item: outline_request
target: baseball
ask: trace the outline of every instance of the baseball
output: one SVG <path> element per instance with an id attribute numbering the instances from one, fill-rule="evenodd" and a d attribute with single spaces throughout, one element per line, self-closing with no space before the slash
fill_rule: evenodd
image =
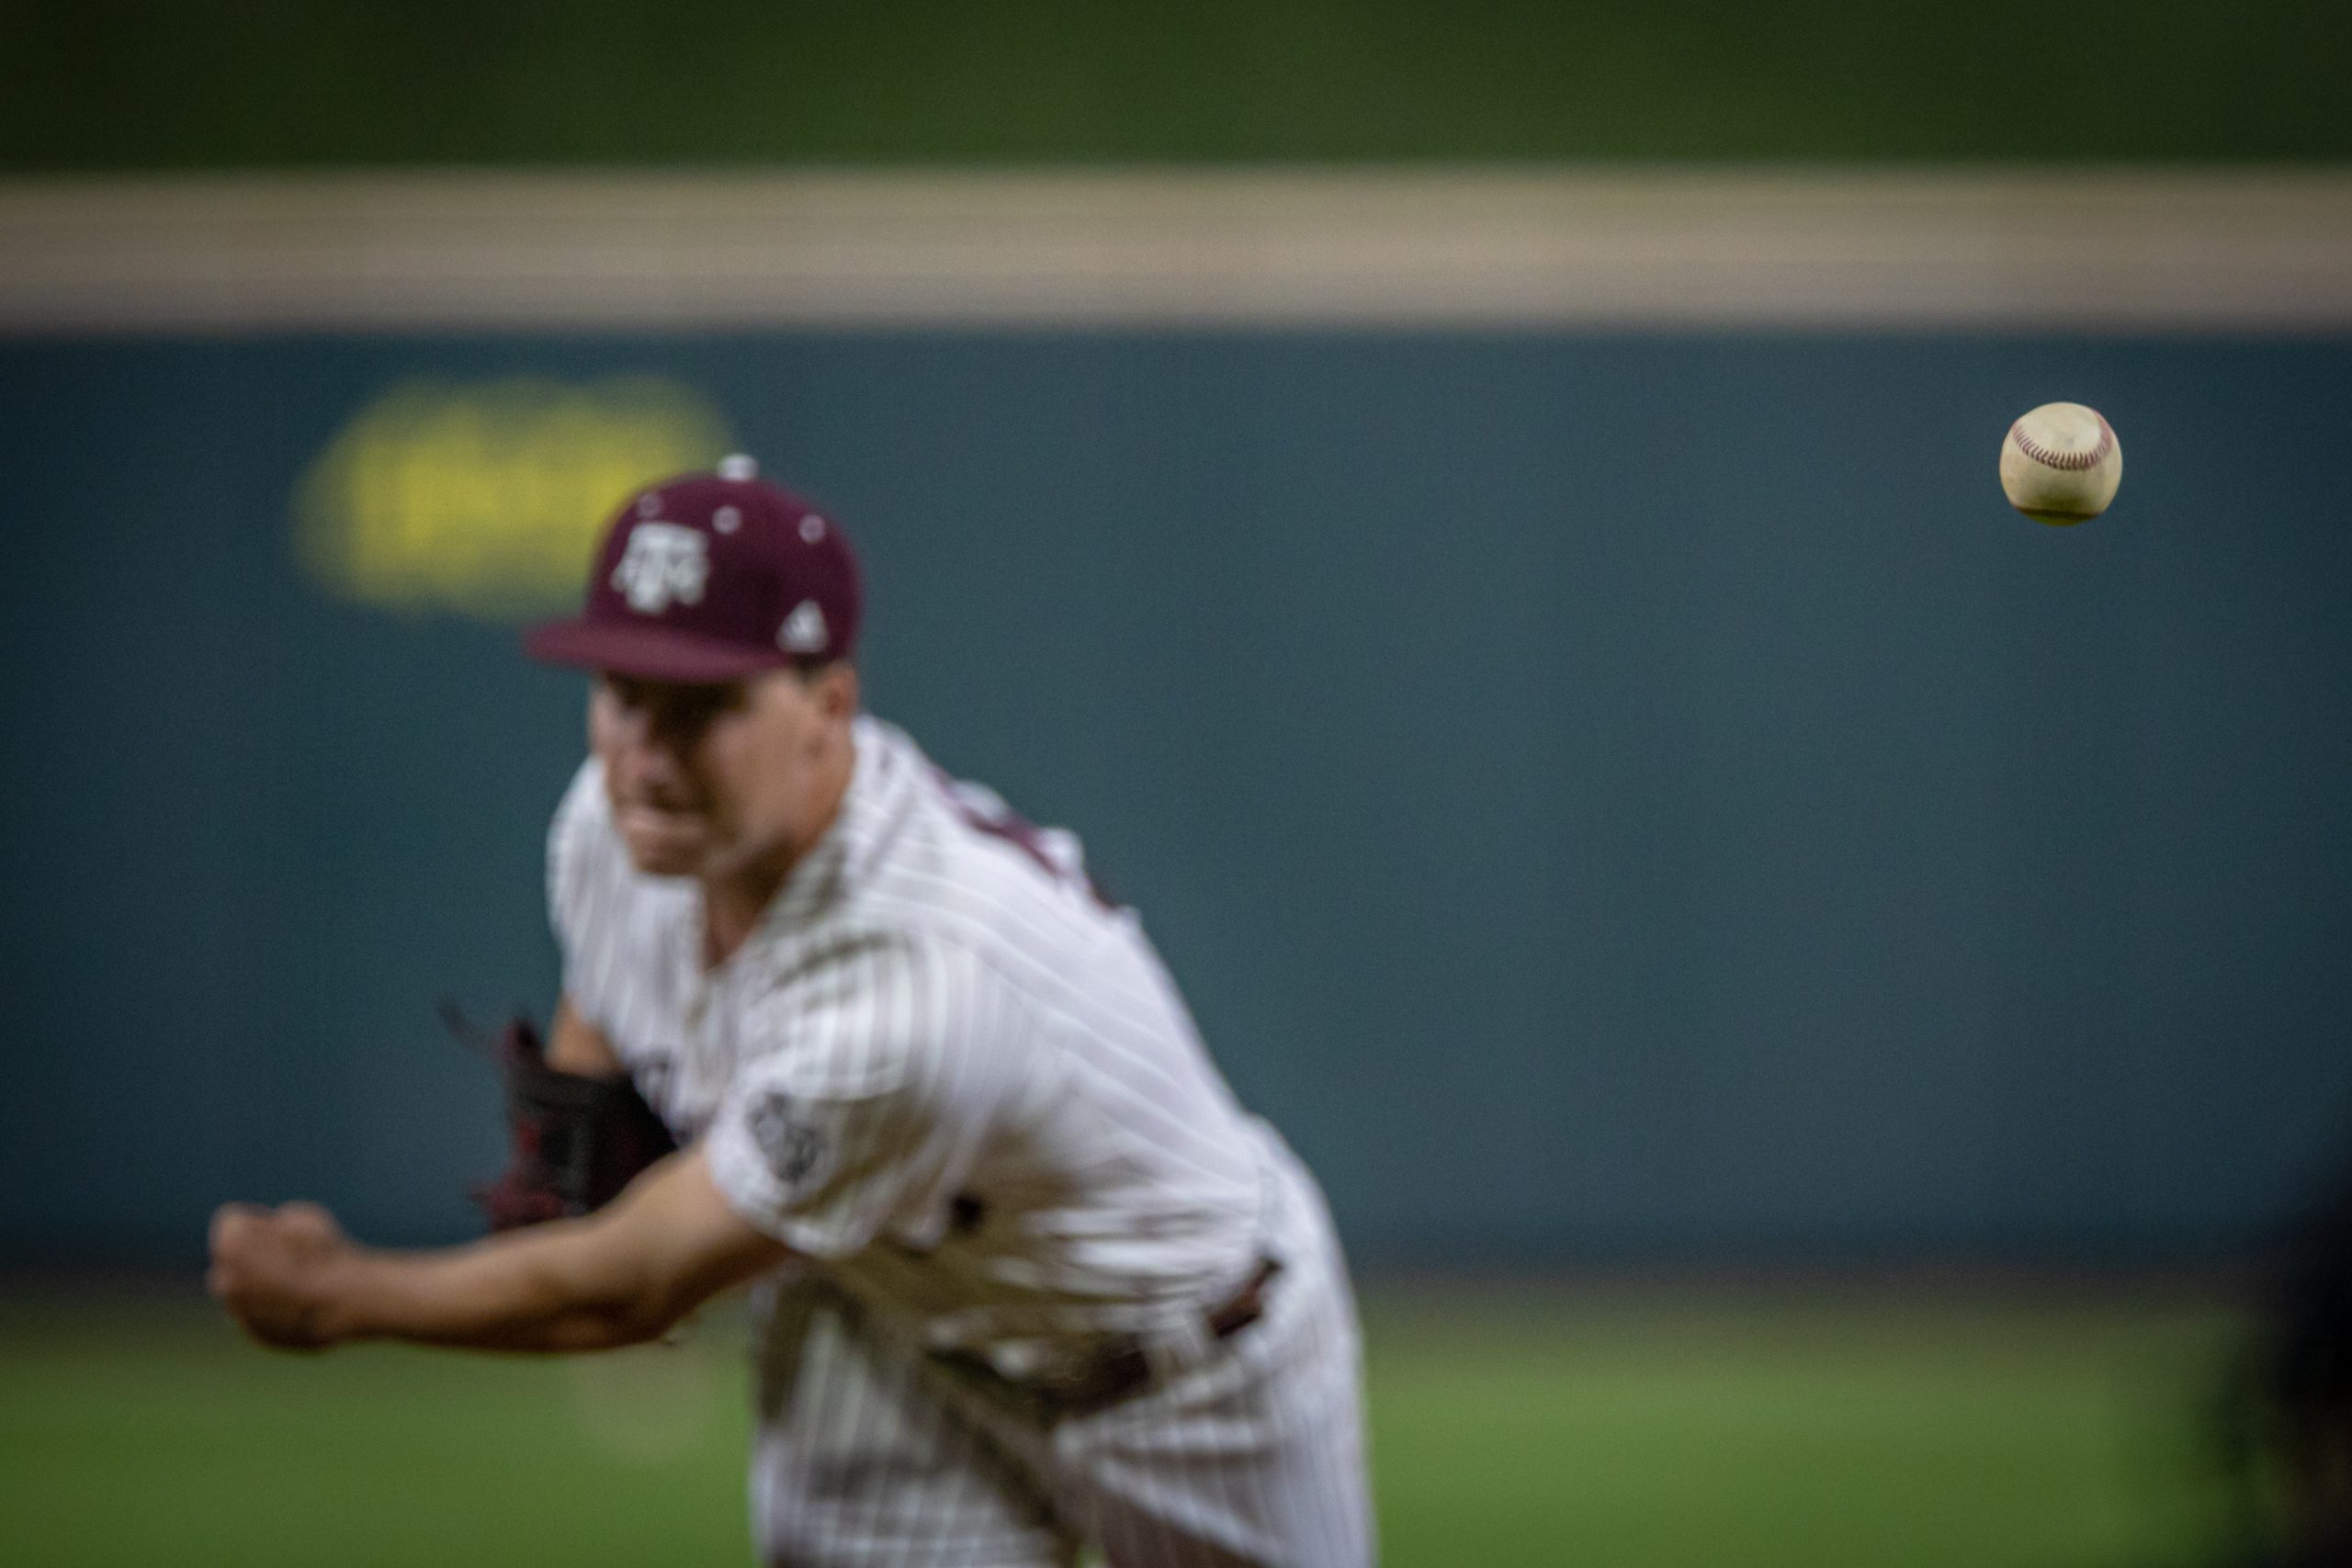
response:
<path id="1" fill-rule="evenodd" d="M 2028 516 L 2052 525 L 2071 525 L 2099 515 L 2112 501 L 2120 483 L 2122 467 L 2120 443 L 2111 426 L 2096 410 L 2073 402 L 2052 402 L 2035 408 L 2013 423 L 2003 444 L 1999 466 L 2001 484 L 2012 506 Z"/>

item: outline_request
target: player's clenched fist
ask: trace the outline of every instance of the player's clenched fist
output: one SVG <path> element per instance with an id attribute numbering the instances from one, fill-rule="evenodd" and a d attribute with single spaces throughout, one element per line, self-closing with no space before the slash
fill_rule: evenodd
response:
<path id="1" fill-rule="evenodd" d="M 256 1340 L 282 1348 L 309 1349 L 323 1348 L 335 1338 L 325 1312 L 333 1272 L 356 1251 L 327 1210 L 309 1202 L 292 1202 L 272 1210 L 241 1202 L 222 1205 L 211 1221 L 209 1290 Z"/>

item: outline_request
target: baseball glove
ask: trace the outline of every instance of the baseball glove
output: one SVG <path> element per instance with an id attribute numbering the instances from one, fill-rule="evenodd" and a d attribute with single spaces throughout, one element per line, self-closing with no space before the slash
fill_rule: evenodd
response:
<path id="1" fill-rule="evenodd" d="M 495 1180 L 469 1190 L 493 1232 L 590 1213 L 615 1198 L 635 1176 L 678 1146 L 668 1129 L 627 1077 L 593 1077 L 548 1066 L 543 1043 L 532 1022 L 517 1017 L 490 1043 L 462 1018 L 449 1010 L 445 1017 L 454 1033 L 491 1054 L 501 1072 L 512 1145 L 510 1164 Z"/>

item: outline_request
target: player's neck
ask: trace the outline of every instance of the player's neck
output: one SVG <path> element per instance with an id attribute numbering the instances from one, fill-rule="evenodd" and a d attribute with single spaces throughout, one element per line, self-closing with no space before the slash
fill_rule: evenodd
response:
<path id="1" fill-rule="evenodd" d="M 705 964 L 714 968 L 725 963 L 748 939 L 796 867 L 820 843 L 838 818 L 854 772 L 854 742 L 845 736 L 837 758 L 815 781 L 801 829 L 768 852 L 702 879 Z"/>
<path id="2" fill-rule="evenodd" d="M 783 882 L 783 875 L 739 874 L 703 880 L 703 958 L 706 968 L 717 968 L 737 952 L 757 926 L 761 915 Z"/>

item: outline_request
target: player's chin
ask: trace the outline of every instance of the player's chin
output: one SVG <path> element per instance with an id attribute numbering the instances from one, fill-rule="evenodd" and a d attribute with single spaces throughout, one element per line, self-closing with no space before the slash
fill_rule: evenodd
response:
<path id="1" fill-rule="evenodd" d="M 691 815 L 631 808 L 618 814 L 616 825 L 632 863 L 640 874 L 654 876 L 689 876 L 699 873 L 709 860 L 713 839 L 704 819 Z"/>

